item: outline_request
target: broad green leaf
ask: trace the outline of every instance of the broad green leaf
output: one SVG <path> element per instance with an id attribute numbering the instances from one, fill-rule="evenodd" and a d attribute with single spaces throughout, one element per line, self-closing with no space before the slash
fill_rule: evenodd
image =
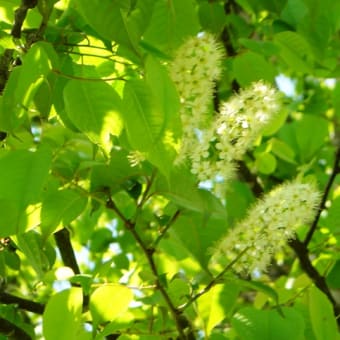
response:
<path id="1" fill-rule="evenodd" d="M 250 50 L 254 52 L 268 57 L 278 53 L 279 49 L 273 42 L 267 41 L 258 40 L 242 38 L 238 40 L 241 44 Z"/>
<path id="2" fill-rule="evenodd" d="M 175 154 L 172 143 L 172 136 L 167 134 L 166 127 L 166 122 L 164 112 L 155 110 L 153 97 L 152 92 L 145 82 L 141 81 L 130 81 L 125 85 L 123 97 L 124 117 L 124 121 L 130 145 L 134 149 L 145 153 L 147 159 L 161 170 L 161 172 L 167 175 L 171 169 Z"/>
<path id="3" fill-rule="evenodd" d="M 152 106 L 152 93 L 150 88 L 144 81 L 128 81 L 124 88 L 123 100 L 124 114 L 124 121 L 131 146 L 138 150 L 148 152 L 155 144 L 160 142 L 165 124 L 165 118 L 162 112 L 154 110 Z"/>
<path id="4" fill-rule="evenodd" d="M 312 62 L 308 60 L 313 58 L 312 52 L 308 43 L 302 36 L 295 32 L 289 31 L 284 31 L 286 32 L 281 32 L 275 35 L 274 40 L 278 47 L 280 48 L 279 55 L 294 71 L 306 73 L 313 73 Z"/>
<path id="5" fill-rule="evenodd" d="M 0 214 L 4 217 L 0 219 L 0 237 L 12 235 L 19 232 L 23 232 L 29 228 L 31 223 L 35 223 L 29 221 L 30 217 L 34 220 L 35 216 L 28 216 L 39 211 L 39 207 L 35 203 L 39 202 L 41 193 L 48 174 L 51 158 L 49 150 L 40 148 L 37 152 L 32 152 L 24 150 L 8 151 L 0 151 Z"/>
<path id="6" fill-rule="evenodd" d="M 276 290 L 268 285 L 265 284 L 259 281 L 254 281 L 238 280 L 237 282 L 239 286 L 245 287 L 249 289 L 249 288 L 256 291 L 261 292 L 270 298 L 277 304 L 278 310 L 280 312 L 282 311 L 278 305 L 279 301 L 279 296 Z"/>
<path id="7" fill-rule="evenodd" d="M 91 294 L 90 301 L 90 309 L 93 320 L 95 324 L 114 320 L 116 318 L 127 310 L 129 305 L 133 298 L 133 294 L 130 288 L 120 285 L 104 285 L 98 288 Z"/>
<path id="8" fill-rule="evenodd" d="M 150 24 L 143 37 L 144 41 L 154 47 L 166 54 L 173 52 L 187 37 L 198 34 L 199 29 L 199 24 L 197 15 L 195 9 L 195 3 L 191 0 L 174 0 L 170 1 L 164 0 L 158 0 L 155 4 L 153 13 Z"/>
<path id="9" fill-rule="evenodd" d="M 36 43 L 28 51 L 24 58 L 22 66 L 13 69 L 4 90 L 2 100 L 0 103 L 0 127 L 1 131 L 11 131 L 22 123 L 27 115 L 27 111 L 30 107 L 36 92 L 44 78 L 49 72 L 51 68 L 51 63 L 42 43 Z"/>
<path id="10" fill-rule="evenodd" d="M 146 83 L 150 88 L 152 96 L 152 111 L 155 111 L 155 116 L 159 115 L 163 117 L 163 130 L 162 134 L 165 135 L 173 136 L 173 144 L 177 141 L 174 139 L 180 137 L 181 127 L 180 118 L 179 116 L 180 102 L 178 94 L 174 84 L 170 78 L 167 69 L 162 65 L 152 56 L 148 56 L 145 63 L 145 79 Z M 175 146 L 170 144 L 169 147 L 173 147 Z M 171 143 L 170 137 L 168 143 Z"/>
<path id="11" fill-rule="evenodd" d="M 87 202 L 87 197 L 76 191 L 71 189 L 65 189 L 50 193 L 45 199 L 44 199 L 41 212 L 41 224 L 40 228 L 43 234 L 46 238 L 54 232 L 61 222 L 63 226 L 68 225 L 71 221 L 75 219 L 85 209 Z"/>
<path id="12" fill-rule="evenodd" d="M 51 297 L 46 306 L 43 316 L 43 333 L 46 340 L 60 340 L 65 339 L 72 340 L 76 340 L 80 339 L 79 335 L 82 327 L 81 323 L 82 305 L 82 290 L 79 288 L 70 288 L 70 289 L 62 291 Z"/>
<path id="13" fill-rule="evenodd" d="M 27 260 L 35 271 L 39 279 L 41 279 L 49 268 L 49 262 L 43 248 L 43 243 L 41 235 L 32 230 L 23 234 L 19 234 L 16 238 L 19 249 L 23 252 L 27 259 Z"/>
<path id="14" fill-rule="evenodd" d="M 283 19 L 293 27 L 297 27 L 300 22 L 301 24 L 301 21 L 306 20 L 306 16 L 308 15 L 308 9 L 307 2 L 303 0 L 287 0 L 286 5 L 281 14 L 282 19 Z"/>
<path id="15" fill-rule="evenodd" d="M 110 160 L 109 164 L 103 164 L 96 166 L 92 166 L 91 179 L 91 191 L 99 191 L 105 188 L 109 188 L 112 194 L 125 187 L 123 186 L 133 180 L 145 172 L 139 166 L 132 167 L 128 159 L 128 153 L 123 150 L 113 150 L 111 154 Z"/>
<path id="16" fill-rule="evenodd" d="M 205 331 L 207 335 L 210 335 L 213 328 L 230 315 L 236 303 L 237 298 L 239 294 L 240 288 L 236 285 L 232 283 L 227 283 L 225 284 L 218 284 L 214 286 L 205 294 L 200 297 L 197 301 L 198 308 L 200 317 L 204 320 L 205 326 Z"/>
<path id="17" fill-rule="evenodd" d="M 314 286 L 309 289 L 308 293 L 309 301 L 309 310 L 311 321 L 312 327 L 317 340 L 336 339 L 334 340 L 340 339 L 340 335 L 338 331 L 336 320 L 334 315 L 332 306 L 330 302 L 326 296 L 317 288 Z"/>
<path id="18" fill-rule="evenodd" d="M 297 311 L 292 308 L 288 308 L 286 307 L 282 309 L 284 316 L 282 316 L 275 310 L 258 310 L 251 307 L 247 307 L 239 310 L 232 318 L 231 323 L 233 327 L 237 332 L 240 339 L 243 340 L 261 340 L 265 339 L 286 340 L 288 339 L 293 340 L 304 340 L 304 321 L 302 316 Z"/>
<path id="19" fill-rule="evenodd" d="M 272 173 L 275 171 L 277 163 L 276 158 L 271 154 L 267 152 L 263 152 L 255 154 L 255 165 L 257 169 L 259 172 L 267 175 Z"/>
<path id="20" fill-rule="evenodd" d="M 326 281 L 329 287 L 335 289 L 339 289 L 340 287 L 340 262 L 338 259 L 334 265 L 329 273 L 326 278 Z"/>
<path id="21" fill-rule="evenodd" d="M 340 214 L 340 198 L 338 195 L 336 198 L 331 201 L 331 205 L 327 210 L 327 215 L 323 218 L 322 219 L 322 226 L 326 227 L 339 241 L 340 224 L 339 226 Z"/>
<path id="22" fill-rule="evenodd" d="M 185 303 L 190 295 L 190 288 L 189 284 L 182 279 L 178 278 L 174 278 L 168 285 L 167 290 L 170 297 L 172 301 L 175 306 L 179 306 Z"/>
<path id="23" fill-rule="evenodd" d="M 175 241 L 183 246 L 200 264 L 203 268 L 207 268 L 208 262 L 210 258 L 210 252 L 216 241 L 220 239 L 226 232 L 227 228 L 225 219 L 219 219 L 206 217 L 202 214 L 190 212 L 191 213 L 183 213 L 179 216 L 169 232 L 170 236 L 174 238 Z"/>
<path id="24" fill-rule="evenodd" d="M 162 176 L 158 176 L 156 182 L 156 192 L 171 200 L 179 206 L 189 210 L 202 213 L 206 216 L 210 216 L 223 219 L 227 217 L 226 210 L 218 199 L 210 192 L 206 190 L 197 188 L 196 178 L 191 174 L 187 168 L 183 167 L 178 167 L 173 169 L 169 176 L 166 178 Z"/>
<path id="25" fill-rule="evenodd" d="M 219 35 L 222 31 L 226 23 L 226 17 L 223 5 L 221 3 L 209 2 L 202 2 L 199 7 L 199 16 L 202 27 L 206 30 Z"/>
<path id="26" fill-rule="evenodd" d="M 275 133 L 282 127 L 286 120 L 288 115 L 288 110 L 287 110 L 284 108 L 279 111 L 281 112 L 276 113 L 274 118 L 271 119 L 267 124 L 262 131 L 262 135 L 265 136 L 269 136 L 274 134 Z"/>
<path id="27" fill-rule="evenodd" d="M 304 115 L 302 119 L 294 123 L 294 130 L 297 142 L 299 147 L 300 155 L 301 159 L 306 161 L 312 158 L 315 154 L 325 143 L 325 142 L 329 136 L 328 127 L 328 122 L 323 118 L 316 116 Z"/>
<path id="28" fill-rule="evenodd" d="M 228 215 L 228 220 L 230 225 L 236 221 L 234 220 L 238 220 L 244 217 L 250 205 L 254 202 L 255 198 L 253 193 L 247 184 L 240 181 L 232 181 L 230 183 L 225 197 L 226 201 L 226 207 Z"/>
<path id="29" fill-rule="evenodd" d="M 262 55 L 252 52 L 247 52 L 234 58 L 233 63 L 233 72 L 235 77 L 241 86 L 247 86 L 251 83 L 262 79 L 269 82 L 273 82 L 274 78 L 276 75 L 276 71 L 272 65 L 266 61 Z"/>
<path id="30" fill-rule="evenodd" d="M 78 10 L 79 10 L 89 24 L 100 36 L 109 41 L 114 41 L 132 50 L 138 54 L 138 42 L 145 25 L 142 21 L 142 12 L 146 17 L 151 14 L 146 11 L 144 6 L 138 6 L 138 13 L 128 14 L 129 6 L 128 1 L 117 0 L 119 1 L 101 0 L 96 0 L 89 2 L 78 0 L 76 2 Z M 151 4 L 148 0 L 149 9 L 151 8 Z"/>
<path id="31" fill-rule="evenodd" d="M 268 143 L 268 144 L 270 151 L 278 157 L 290 163 L 296 163 L 294 159 L 295 155 L 294 151 L 289 145 L 282 141 L 276 138 L 272 138 Z"/>
<path id="32" fill-rule="evenodd" d="M 75 80 L 71 80 L 66 84 L 64 91 L 64 96 L 66 112 L 72 123 L 90 139 L 94 143 L 103 147 L 106 152 L 109 152 L 111 148 L 111 135 L 119 136 L 123 127 L 123 123 L 121 117 L 121 99 L 113 88 L 109 85 L 103 82 L 87 82 Z"/>

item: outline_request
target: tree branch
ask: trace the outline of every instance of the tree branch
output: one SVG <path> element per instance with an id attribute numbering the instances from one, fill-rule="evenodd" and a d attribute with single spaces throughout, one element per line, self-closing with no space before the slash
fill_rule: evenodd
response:
<path id="1" fill-rule="evenodd" d="M 317 212 L 313 222 L 308 232 L 304 241 L 304 245 L 307 246 L 311 240 L 316 229 L 322 212 L 325 207 L 326 202 L 331 189 L 333 183 L 337 175 L 340 171 L 339 165 L 340 157 L 340 147 L 339 147 L 336 152 L 333 166 L 331 175 L 330 176 L 325 189 Z"/>
<path id="2" fill-rule="evenodd" d="M 3 318 L 0 318 L 0 333 L 5 335 L 9 339 L 31 340 L 33 338 L 29 335 L 22 329 L 13 323 Z"/>
<path id="3" fill-rule="evenodd" d="M 38 1 L 39 0 L 22 0 L 20 7 L 15 10 L 15 14 L 14 23 L 11 31 L 11 35 L 15 38 L 20 38 L 21 36 L 21 32 L 22 26 L 27 14 L 28 9 L 32 9 L 33 8 L 37 5 Z"/>
<path id="4" fill-rule="evenodd" d="M 136 224 L 125 217 L 115 204 L 111 197 L 108 197 L 106 207 L 114 211 L 117 215 L 124 223 L 125 226 L 130 232 L 133 236 L 135 240 L 142 250 L 149 264 L 151 270 L 155 278 L 156 289 L 158 289 L 166 303 L 176 324 L 176 327 L 179 333 L 179 339 L 185 340 L 187 338 L 184 331 L 187 327 L 188 323 L 183 324 L 182 312 L 177 309 L 173 303 L 168 293 L 164 287 L 161 283 L 159 279 L 159 274 L 153 256 L 155 249 L 153 248 L 148 248 L 138 233 L 135 228 Z"/>
<path id="5" fill-rule="evenodd" d="M 320 275 L 320 274 L 315 268 L 312 264 L 309 258 L 309 252 L 307 247 L 304 243 L 297 239 L 293 239 L 288 242 L 290 247 L 294 250 L 299 260 L 301 267 L 308 276 L 321 291 L 327 296 L 329 300 L 332 304 L 334 313 L 336 317 L 340 315 L 340 309 L 330 291 L 328 287 L 324 277 Z M 340 318 L 337 318 L 338 325 L 340 326 Z"/>
<path id="6" fill-rule="evenodd" d="M 18 306 L 21 309 L 38 314 L 43 314 L 45 306 L 44 304 L 36 302 L 16 296 L 4 292 L 0 292 L 0 303 L 5 304 L 14 304 Z"/>
<path id="7" fill-rule="evenodd" d="M 69 232 L 65 227 L 54 234 L 54 237 L 61 255 L 64 265 L 69 267 L 73 270 L 74 274 L 80 274 L 80 271 L 75 255 L 70 239 L 70 234 Z"/>

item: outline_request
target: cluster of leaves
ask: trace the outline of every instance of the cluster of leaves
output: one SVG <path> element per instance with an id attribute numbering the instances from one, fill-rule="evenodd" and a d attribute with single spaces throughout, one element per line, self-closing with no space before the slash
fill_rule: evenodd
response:
<path id="1" fill-rule="evenodd" d="M 338 243 L 340 239 L 339 218 L 339 150 L 340 86 L 334 79 L 340 70 L 338 59 L 340 19 L 340 3 L 332 0 L 95 0 L 6 0 L 0 4 L 0 281 L 0 339 L 98 339 L 297 339 L 327 340 L 339 338 L 336 320 L 339 311 L 336 293 L 340 287 Z M 239 164 L 237 176 L 222 199 L 198 185 L 197 178 L 184 166 L 174 166 L 176 151 L 181 137 L 180 100 L 167 68 L 176 50 L 188 38 L 204 31 L 211 32 L 225 48 L 222 75 L 216 86 L 211 112 L 234 92 L 258 80 L 274 83 L 276 77 L 292 89 L 285 98 L 285 108 L 264 132 L 262 137 Z M 298 236 L 283 253 L 277 255 L 267 273 L 259 273 L 255 278 L 235 276 L 224 270 L 214 276 L 208 266 L 212 247 L 245 213 L 257 197 L 279 183 L 294 177 L 298 174 L 314 177 L 323 193 L 321 205 L 312 226 L 301 226 Z M 144 161 L 134 165 L 131 159 L 143 155 Z"/>

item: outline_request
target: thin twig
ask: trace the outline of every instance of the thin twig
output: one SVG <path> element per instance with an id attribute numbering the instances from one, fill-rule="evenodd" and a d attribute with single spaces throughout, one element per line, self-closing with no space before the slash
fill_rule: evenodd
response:
<path id="1" fill-rule="evenodd" d="M 130 232 L 142 250 L 149 264 L 151 270 L 155 278 L 156 287 L 159 291 L 163 297 L 168 307 L 175 322 L 177 329 L 179 333 L 180 339 L 186 339 L 180 318 L 181 314 L 175 306 L 172 301 L 168 293 L 164 287 L 161 283 L 159 279 L 159 275 L 153 256 L 154 252 L 154 248 L 148 248 L 136 230 L 135 226 L 135 222 L 131 221 L 125 217 L 115 204 L 111 197 L 109 197 L 106 204 L 106 208 L 113 210 L 117 215 L 124 223 L 126 227 Z"/>
<path id="2" fill-rule="evenodd" d="M 170 220 L 163 228 L 161 231 L 161 232 L 157 238 L 154 242 L 154 248 L 156 247 L 166 234 L 169 229 L 177 219 L 180 216 L 181 212 L 180 210 L 177 210 Z"/>
<path id="3" fill-rule="evenodd" d="M 188 307 L 194 302 L 201 296 L 205 294 L 213 288 L 217 283 L 221 281 L 226 272 L 230 270 L 235 263 L 248 251 L 249 247 L 248 247 L 244 249 L 235 258 L 216 276 L 200 291 L 195 295 L 190 298 L 190 300 L 185 303 L 180 309 L 182 311 L 186 309 Z"/>
<path id="4" fill-rule="evenodd" d="M 52 69 L 52 72 L 60 76 L 65 78 L 78 80 L 89 81 L 93 81 L 97 82 L 97 81 L 101 82 L 121 80 L 121 81 L 125 81 L 125 78 L 122 76 L 118 77 L 100 78 L 91 78 L 83 77 L 72 75 L 67 74 L 63 73 L 59 70 L 55 69 Z"/>
<path id="5" fill-rule="evenodd" d="M 318 209 L 316 215 L 304 241 L 303 242 L 305 246 L 307 246 L 311 240 L 316 229 L 322 212 L 325 207 L 325 205 L 333 183 L 336 177 L 340 170 L 339 166 L 340 156 L 340 147 L 339 147 L 336 152 L 333 166 L 331 176 L 330 176 L 325 189 Z"/>

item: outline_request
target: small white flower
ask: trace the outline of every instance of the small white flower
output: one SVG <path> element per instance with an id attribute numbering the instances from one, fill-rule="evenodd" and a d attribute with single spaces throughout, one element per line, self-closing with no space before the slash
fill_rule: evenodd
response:
<path id="1" fill-rule="evenodd" d="M 267 194 L 250 209 L 247 217 L 228 232 L 228 233 L 220 242 L 214 250 L 212 260 L 214 262 L 229 262 L 240 256 L 240 260 L 232 267 L 237 273 L 245 272 L 250 273 L 254 270 L 265 270 L 269 265 L 272 255 L 281 250 L 286 241 L 293 238 L 298 227 L 313 220 L 318 205 L 320 200 L 320 194 L 312 183 L 302 183 L 296 180 L 295 181 L 284 183 Z M 241 252 L 246 249 L 245 253 L 241 256 Z"/>

